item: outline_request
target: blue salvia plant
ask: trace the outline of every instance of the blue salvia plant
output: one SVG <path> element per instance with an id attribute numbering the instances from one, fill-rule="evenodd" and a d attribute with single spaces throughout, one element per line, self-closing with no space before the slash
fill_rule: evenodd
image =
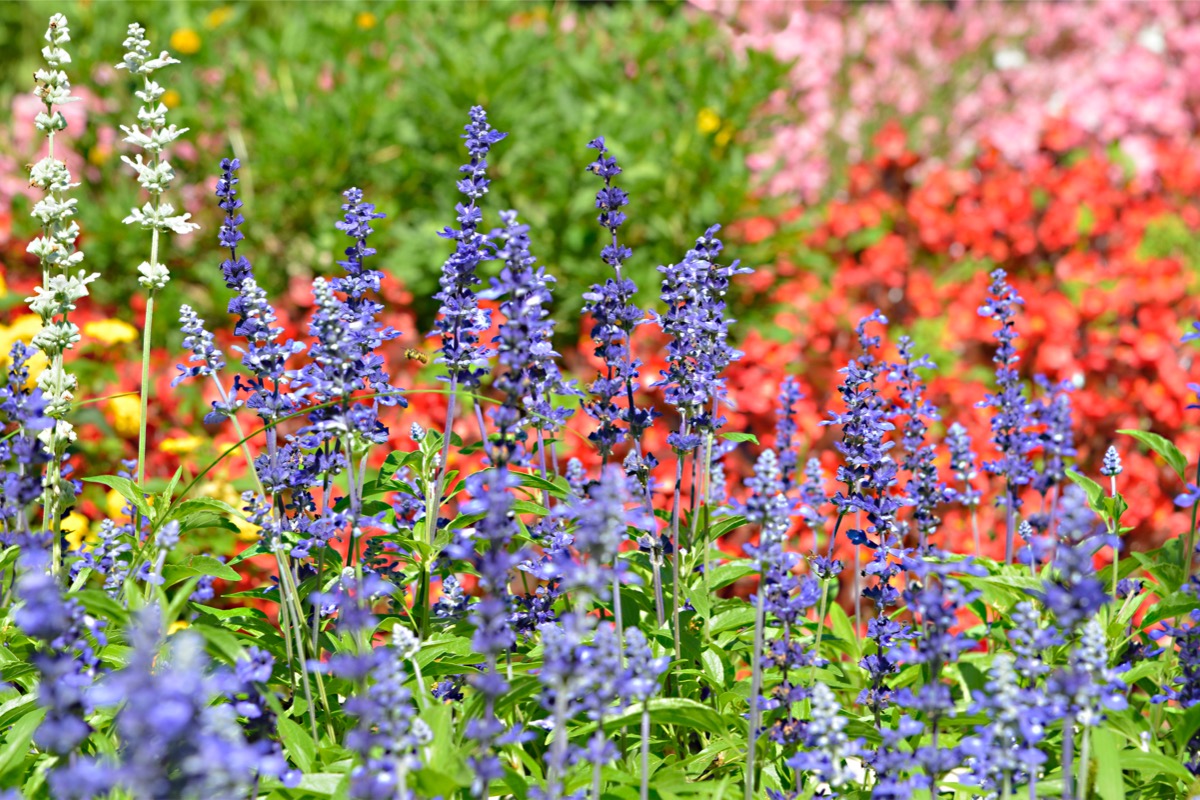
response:
<path id="1" fill-rule="evenodd" d="M 121 495 L 124 508 L 97 523 L 97 541 L 75 553 L 56 550 L 75 487 L 65 465 L 76 386 L 61 357 L 77 335 L 68 314 L 93 277 L 77 271 L 71 180 L 52 153 L 35 167 L 37 237 L 31 246 L 44 280 L 32 304 L 46 322 L 38 351 L 18 341 L 7 354 L 0 400 L 0 797 L 119 798 L 483 798 L 820 797 L 1189 797 L 1200 774 L 1200 610 L 1193 571 L 1198 487 L 1186 481 L 1176 502 L 1194 513 L 1188 530 L 1159 550 L 1121 555 L 1126 494 L 1136 491 L 1115 447 L 1096 466 L 1107 487 L 1069 468 L 1076 444 L 1067 385 L 1036 377 L 1032 396 L 1018 373 L 1017 293 L 998 271 L 982 313 L 997 322 L 997 388 L 989 395 L 998 492 L 984 492 L 967 427 L 940 419 L 924 380 L 932 365 L 903 334 L 887 344 L 878 312 L 856 326 L 860 351 L 844 370 L 834 425 L 840 492 L 829 498 L 816 433 L 801 429 L 799 382 L 782 384 L 774 451 L 724 431 L 726 368 L 737 359 L 726 301 L 741 268 L 724 263 L 715 225 L 677 263 L 662 268 L 662 305 L 652 314 L 634 305 L 619 167 L 602 138 L 591 142 L 609 279 L 585 293 L 601 373 L 581 392 L 559 364 L 551 318 L 553 276 L 533 258 L 534 232 L 512 211 L 487 211 L 488 161 L 501 138 L 479 106 L 469 112 L 453 252 L 442 271 L 436 329 L 448 400 L 444 428 L 429 430 L 406 416 L 406 397 L 423 389 L 397 386 L 386 353 L 398 338 L 379 299 L 386 259 L 370 247 L 383 216 L 357 187 L 326 199 L 345 256 L 313 282 L 311 310 L 292 341 L 249 261 L 237 158 L 221 161 L 215 196 L 233 337 L 209 327 L 198 307 L 177 310 L 186 355 L 175 382 L 209 388 L 208 427 L 231 427 L 234 441 L 194 476 L 178 471 L 162 493 L 145 491 L 145 438 L 117 476 L 88 476 Z M 129 218 L 151 231 L 151 256 L 139 270 L 153 308 L 167 279 L 162 236 L 193 229 L 164 199 L 172 173 L 162 149 L 185 132 L 168 125 L 152 72 L 175 60 L 152 56 L 142 28 L 133 26 L 125 48 L 145 106 L 127 138 L 146 151 L 131 161 L 151 199 Z M 659 386 L 673 415 L 674 497 L 656 504 L 657 459 L 644 434 L 655 421 L 632 345 L 636 327 L 656 320 L 669 341 Z M 38 78 L 39 129 L 54 141 L 68 93 L 65 19 L 54 16 Z M 1003 505 L 1004 562 L 981 555 L 980 503 Z M 206 476 L 242 458 L 241 502 L 206 496 Z M 558 460 L 566 423 L 584 424 L 597 458 Z M 228 563 L 205 552 L 211 531 L 254 540 Z M 1135 431 L 1183 480 L 1189 461 L 1168 441 Z M 228 591 L 259 555 L 267 573 L 242 593 Z M 721 473 L 737 460 L 756 465 L 741 486 Z M 660 569 L 669 555 L 673 567 L 669 625 Z M 974 538 L 973 557 L 948 552 L 945 542 Z M 856 551 L 854 577 L 841 575 L 845 540 Z M 493 322 L 480 302 L 497 302 L 495 338 L 482 341 Z M 712 546 L 728 534 L 745 559 Z M 401 423 L 406 445 L 384 452 Z M 577 400 L 591 420 L 569 420 Z"/>
<path id="2" fill-rule="evenodd" d="M 1036 439 L 1030 432 L 1030 402 L 1016 366 L 1020 359 L 1014 343 L 1018 336 L 1014 321 L 1018 308 L 1023 305 L 1023 299 L 1009 283 L 1005 271 L 998 269 L 991 274 L 990 298 L 979 310 L 979 315 L 991 318 L 1000 325 L 993 335 L 998 342 L 994 360 L 996 367 L 996 393 L 987 395 L 978 405 L 993 410 L 992 424 L 993 442 L 1000 457 L 984 464 L 986 471 L 1004 478 L 1005 492 L 998 501 L 1005 509 L 1005 565 L 1013 562 L 1017 515 L 1021 502 L 1019 491 L 1033 480 L 1034 470 L 1030 455 L 1036 445 Z"/>
<path id="3" fill-rule="evenodd" d="M 664 388 L 664 398 L 679 414 L 679 427 L 668 435 L 668 442 L 677 459 L 671 513 L 671 544 L 674 555 L 672 566 L 672 628 L 678 632 L 680 603 L 680 564 L 685 554 L 680 538 L 681 508 L 686 458 L 691 457 L 691 500 L 689 510 L 693 525 L 698 523 L 697 500 L 704 496 L 696 490 L 699 473 L 697 466 L 703 451 L 705 463 L 711 462 L 712 439 L 725 420 L 720 415 L 720 404 L 725 397 L 723 370 L 742 355 L 728 344 L 728 328 L 732 320 L 726 316 L 726 296 L 732 276 L 751 271 L 739 268 L 737 261 L 723 267 L 717 262 L 724 245 L 716 236 L 719 225 L 707 229 L 680 263 L 658 267 L 664 277 L 660 296 L 666 311 L 652 314 L 659 327 L 670 339 L 667 348 L 667 368 L 656 385 Z M 694 527 L 688 549 L 697 547 Z M 680 658 L 680 638 L 676 635 L 676 659 Z"/>

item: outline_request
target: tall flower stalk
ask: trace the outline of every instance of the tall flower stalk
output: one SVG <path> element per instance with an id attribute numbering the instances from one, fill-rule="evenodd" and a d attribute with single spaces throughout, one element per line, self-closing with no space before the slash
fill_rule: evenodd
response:
<path id="1" fill-rule="evenodd" d="M 900 384 L 899 395 L 904 404 L 893 409 L 893 416 L 906 416 L 902 439 L 903 458 L 902 466 L 910 475 L 905 490 L 913 509 L 912 522 L 918 533 L 920 550 L 925 551 L 930 544 L 929 539 L 937 530 L 941 522 L 937 509 L 948 497 L 947 487 L 939 479 L 935 448 L 927 439 L 930 423 L 941 419 L 937 407 L 926 399 L 924 382 L 918 373 L 918 369 L 932 370 L 937 366 L 925 355 L 915 358 L 913 341 L 907 336 L 901 336 L 898 343 L 901 362 L 893 365 L 887 380 Z"/>
<path id="2" fill-rule="evenodd" d="M 784 568 L 782 544 L 790 524 L 791 503 L 786 496 L 777 457 L 773 451 L 765 449 L 756 462 L 754 476 L 747 481 L 751 493 L 743 511 L 747 521 L 758 526 L 760 531 L 759 542 L 756 547 L 748 547 L 748 554 L 755 560 L 760 576 L 760 584 L 755 596 L 755 622 L 751 669 L 749 728 L 744 785 L 746 800 L 755 798 L 755 760 L 762 710 L 761 702 L 765 619 L 768 604 L 769 578 L 777 579 Z"/>
<path id="3" fill-rule="evenodd" d="M 978 521 L 978 508 L 982 493 L 972 485 L 977 475 L 977 455 L 973 450 L 970 435 L 965 427 L 955 421 L 946 432 L 946 444 L 950 454 L 950 467 L 961 488 L 954 490 L 954 501 L 970 511 L 972 536 L 975 556 L 980 554 L 981 545 Z"/>
<path id="4" fill-rule="evenodd" d="M 168 107 L 161 101 L 166 90 L 150 77 L 160 68 L 179 62 L 164 51 L 154 58 L 143 27 L 132 22 L 123 45 L 126 49 L 124 60 L 115 67 L 142 79 L 142 88 L 134 93 L 143 104 L 137 113 L 137 124 L 121 126 L 126 142 L 143 151 L 132 158 L 122 155 L 122 160 L 136 172 L 138 182 L 150 198 L 141 208 L 134 207 L 123 222 L 151 232 L 150 258 L 138 266 L 139 282 L 147 292 L 144 322 L 140 401 L 138 464 L 135 477 L 139 486 L 145 487 L 145 465 L 147 414 L 150 385 L 149 367 L 155 294 L 167 286 L 170 276 L 167 267 L 160 262 L 160 236 L 170 233 L 185 235 L 200 227 L 188 221 L 190 213 L 176 215 L 174 207 L 162 198 L 174 178 L 174 170 L 165 156 L 165 149 L 187 130 L 166 122 Z"/>
<path id="5" fill-rule="evenodd" d="M 504 139 L 507 134 L 493 129 L 488 122 L 486 112 L 480 105 L 471 108 L 463 136 L 470 159 L 458 170 L 465 176 L 456 183 L 467 202 L 456 203 L 458 229 L 447 227 L 438 236 L 455 241 L 455 250 L 443 264 L 439 292 L 433 297 L 441 303 L 433 334 L 440 337 L 437 362 L 446 366 L 449 389 L 440 476 L 435 487 L 439 494 L 441 482 L 445 474 L 459 389 L 474 390 L 487 373 L 491 352 L 480 344 L 479 337 L 490 326 L 490 312 L 479 307 L 476 288 L 480 282 L 476 272 L 479 265 L 491 258 L 488 248 L 490 236 L 479 229 L 483 216 L 478 204 L 490 187 L 487 157 L 493 145 Z M 437 507 L 428 509 L 430 542 L 436 530 Z"/>
<path id="6" fill-rule="evenodd" d="M 1034 479 L 1034 470 L 1029 454 L 1036 445 L 1034 438 L 1027 430 L 1030 404 L 1017 369 L 1019 360 L 1014 343 L 1018 336 L 1014 321 L 1017 309 L 1025 302 L 1008 282 L 1005 270 L 997 269 L 991 273 L 990 297 L 979 310 L 979 315 L 993 319 L 1000 325 L 993 335 L 998 343 L 995 355 L 997 393 L 988 395 L 977 405 L 994 410 L 992 421 L 993 442 L 1000 455 L 998 459 L 983 464 L 987 472 L 1004 477 L 1005 492 L 1001 501 L 1004 505 L 1006 518 L 1005 565 L 1013 562 L 1017 511 L 1020 505 L 1018 491 Z"/>
<path id="7" fill-rule="evenodd" d="M 895 482 L 897 466 L 889 452 L 895 444 L 885 439 L 894 426 L 887 420 L 887 405 L 880 394 L 878 381 L 884 366 L 877 361 L 874 351 L 880 347 L 881 337 L 868 335 L 867 328 L 872 323 L 887 325 L 887 318 L 876 311 L 860 320 L 856 332 L 862 353 L 839 371 L 845 376 L 839 388 L 845 407 L 842 413 L 829 412 L 830 418 L 822 424 L 840 426 L 842 437 L 835 445 L 844 462 L 838 467 L 837 479 L 846 486 L 846 493 L 839 492 L 830 500 L 838 510 L 838 518 L 829 543 L 829 557 L 833 554 L 837 532 L 844 517 L 851 511 L 855 512 L 856 528 L 848 532 L 848 537 L 855 546 L 855 563 L 853 581 L 856 629 L 861 629 L 862 563 L 861 546 L 873 544 L 867 534 L 875 534 L 875 544 L 884 545 L 892 534 L 900 502 L 886 490 Z M 861 521 L 865 513 L 868 525 L 865 529 Z"/>
<path id="8" fill-rule="evenodd" d="M 604 180 L 604 186 L 596 193 L 597 222 L 609 232 L 610 238 L 601 251 L 601 259 L 612 268 L 614 275 L 601 284 L 594 284 L 582 295 L 585 302 L 583 311 L 592 317 L 591 338 L 595 346 L 593 352 L 604 364 L 588 388 L 583 410 L 597 422 L 597 428 L 588 435 L 599 451 L 604 467 L 608 464 L 615 446 L 628 438 L 631 442 L 631 451 L 624 464 L 627 475 L 639 485 L 636 494 L 644 503 L 652 529 L 656 527 L 650 493 L 651 473 L 658 462 L 654 455 L 642 452 L 641 439 L 658 414 L 653 408 L 638 409 L 635 400 L 635 386 L 639 380 L 641 363 L 632 354 L 632 335 L 635 327 L 648 321 L 645 312 L 633 302 L 636 284 L 622 273 L 624 264 L 632 255 L 631 249 L 620 242 L 618 233 L 627 218 L 622 209 L 629 201 L 627 193 L 612 182 L 623 171 L 601 136 L 589 142 L 587 147 L 597 151 L 597 157 L 586 169 Z M 653 568 L 656 615 L 659 627 L 665 623 L 661 568 L 669 543 L 651 529 L 639 542 L 648 552 Z M 624 397 L 624 408 L 618 401 Z"/>
<path id="9" fill-rule="evenodd" d="M 671 527 L 673 558 L 672 624 L 674 630 L 679 631 L 680 585 L 680 561 L 683 551 L 680 537 L 681 503 L 685 458 L 692 457 L 692 486 L 690 510 L 694 526 L 697 520 L 697 462 L 702 446 L 706 454 L 711 453 L 713 434 L 725 423 L 719 412 L 726 391 L 722 374 L 727 365 L 742 355 L 728 344 L 728 327 L 733 320 L 727 317 L 725 300 L 731 276 L 751 270 L 738 268 L 738 261 L 727 267 L 716 263 L 724 244 L 715 236 L 720 227 L 715 225 L 705 231 L 680 263 L 658 267 L 663 276 L 661 295 L 666 311 L 653 315 L 661 330 L 672 338 L 667 348 L 668 362 L 661 379 L 654 385 L 664 387 L 665 400 L 677 409 L 680 420 L 678 429 L 667 436 L 676 458 L 676 474 L 672 506 Z M 679 635 L 675 636 L 676 658 L 681 657 Z M 688 547 L 697 546 L 695 529 Z"/>
<path id="10" fill-rule="evenodd" d="M 64 473 L 63 466 L 69 446 L 75 439 L 74 427 L 68 419 L 78 380 L 64 368 L 64 354 L 80 340 L 79 328 L 68 318 L 77 301 L 88 295 L 87 286 L 99 276 L 71 270 L 82 262 L 84 254 L 75 248 L 80 226 L 74 221 L 77 200 L 65 194 L 76 186 L 65 162 L 55 158 L 55 134 L 66 129 L 66 120 L 58 107 L 78 99 L 70 95 L 71 87 L 67 74 L 61 68 L 72 62 L 64 45 L 70 41 L 68 21 L 59 13 L 49 19 L 42 55 L 47 66 L 35 72 L 35 95 L 45 107 L 35 118 L 35 126 L 47 139 L 47 155 L 30 168 L 30 184 L 46 193 L 32 208 L 31 214 L 41 225 L 41 234 L 30 242 L 26 250 L 40 261 L 43 282 L 27 302 L 41 319 L 42 325 L 32 344 L 43 352 L 49 365 L 36 378 L 53 424 L 36 434 L 50 453 L 42 490 L 43 517 L 42 530 L 52 541 L 50 569 L 57 577 L 61 572 L 61 517 L 74 499 L 74 485 Z"/>

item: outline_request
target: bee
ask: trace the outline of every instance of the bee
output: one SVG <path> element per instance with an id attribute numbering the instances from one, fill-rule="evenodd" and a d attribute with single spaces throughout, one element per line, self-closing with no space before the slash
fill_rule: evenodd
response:
<path id="1" fill-rule="evenodd" d="M 404 355 L 406 359 L 416 361 L 423 365 L 427 365 L 430 361 L 429 355 L 415 348 L 409 348 L 405 350 Z"/>

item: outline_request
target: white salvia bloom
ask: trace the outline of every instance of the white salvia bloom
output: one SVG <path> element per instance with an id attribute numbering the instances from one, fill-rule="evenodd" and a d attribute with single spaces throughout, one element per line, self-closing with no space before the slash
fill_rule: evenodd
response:
<path id="1" fill-rule="evenodd" d="M 137 268 L 140 275 L 139 282 L 141 285 L 152 291 L 157 291 L 163 289 L 169 281 L 169 272 L 165 266 L 161 264 L 151 264 L 147 262 L 142 262 Z"/>
<path id="2" fill-rule="evenodd" d="M 77 378 L 66 371 L 61 360 L 56 360 L 40 373 L 37 380 L 37 384 L 45 396 L 54 399 L 47 407 L 51 417 L 61 410 L 64 415 L 69 410 L 77 385 Z M 66 433 L 70 434 L 73 430 L 71 424 L 64 420 L 57 420 L 55 424 L 65 426 Z M 72 441 L 74 436 L 69 436 Z"/>
<path id="3" fill-rule="evenodd" d="M 53 455 L 44 478 L 44 520 L 49 531 L 73 497 L 73 484 L 61 475 L 61 460 L 75 437 L 73 426 L 67 421 L 78 380 L 65 369 L 64 354 L 80 340 L 79 328 L 68 318 L 79 300 L 88 295 L 88 285 L 99 276 L 81 271 L 72 276 L 69 272 L 83 261 L 84 254 L 75 248 L 80 229 L 74 218 L 78 201 L 64 194 L 77 186 L 65 162 L 54 156 L 55 134 L 66 129 L 66 121 L 58 107 L 72 101 L 70 80 L 62 68 L 72 62 L 64 46 L 71 41 L 67 19 L 62 14 L 50 16 L 42 54 L 47 66 L 36 71 L 34 93 L 44 106 L 35 119 L 36 129 L 48 138 L 48 155 L 30 167 L 30 185 L 45 192 L 30 211 L 42 230 L 29 244 L 26 250 L 40 261 L 44 285 L 35 288 L 34 295 L 26 301 L 43 323 L 31 343 L 45 354 L 48 364 L 37 376 L 37 384 L 45 397 L 47 414 L 56 420 L 53 426 L 39 432 L 39 439 Z"/>
<path id="4" fill-rule="evenodd" d="M 402 625 L 397 624 L 393 626 L 392 639 L 392 643 L 401 657 L 407 660 L 411 660 L 418 652 L 420 648 L 420 642 L 414 634 Z"/>
<path id="5" fill-rule="evenodd" d="M 157 237 L 160 233 L 188 234 L 200 227 L 189 221 L 190 213 L 176 215 L 173 206 L 161 199 L 176 176 L 172 167 L 163 154 L 166 147 L 189 129 L 166 123 L 168 107 L 160 101 L 166 90 L 150 77 L 157 69 L 180 62 L 164 51 L 154 58 L 143 27 L 135 23 L 129 25 L 124 45 L 127 51 L 117 67 L 143 77 L 143 87 L 134 94 L 143 104 L 137 113 L 137 124 L 120 126 L 125 135 L 124 141 L 143 151 L 131 157 L 122 156 L 122 160 L 134 170 L 139 184 L 152 198 L 140 208 L 135 207 L 123 221 L 152 231 L 151 260 L 138 266 L 139 282 L 151 292 L 163 289 L 169 280 L 169 270 L 158 260 Z"/>

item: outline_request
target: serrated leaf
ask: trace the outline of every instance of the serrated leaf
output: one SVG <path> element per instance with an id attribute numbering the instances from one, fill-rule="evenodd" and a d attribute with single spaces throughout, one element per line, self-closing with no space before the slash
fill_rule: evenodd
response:
<path id="1" fill-rule="evenodd" d="M 1186 481 L 1185 476 L 1188 464 L 1186 456 L 1171 442 L 1160 435 L 1146 431 L 1127 429 L 1119 429 L 1118 433 L 1128 435 L 1143 443 L 1156 453 L 1161 456 L 1178 476 L 1182 480 Z"/>

